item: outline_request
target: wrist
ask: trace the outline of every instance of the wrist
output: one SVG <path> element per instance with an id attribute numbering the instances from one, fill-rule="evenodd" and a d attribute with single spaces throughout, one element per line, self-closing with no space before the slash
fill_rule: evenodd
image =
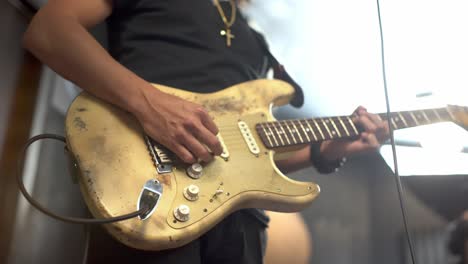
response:
<path id="1" fill-rule="evenodd" d="M 310 149 L 310 159 L 317 171 L 324 174 L 335 172 L 342 166 L 343 166 L 346 161 L 346 157 L 341 156 L 332 154 L 332 152 L 327 152 L 328 148 L 328 142 L 321 142 L 317 143 L 311 144 Z M 326 153 L 329 155 L 324 155 Z"/>
<path id="2" fill-rule="evenodd" d="M 320 143 L 320 156 L 323 160 L 328 161 L 334 161 L 340 159 L 342 159 L 348 155 L 345 152 L 342 148 L 337 148 L 336 144 L 333 144 L 334 142 L 330 140 L 326 141 L 324 141 Z"/>
<path id="3" fill-rule="evenodd" d="M 152 104 L 159 104 L 155 102 L 160 96 L 153 94 L 155 93 L 162 93 L 151 84 L 145 81 L 142 85 L 135 86 L 139 88 L 137 88 L 136 96 L 131 99 L 130 104 L 129 110 L 140 122 L 144 121 L 146 116 L 150 113 L 152 108 Z"/>

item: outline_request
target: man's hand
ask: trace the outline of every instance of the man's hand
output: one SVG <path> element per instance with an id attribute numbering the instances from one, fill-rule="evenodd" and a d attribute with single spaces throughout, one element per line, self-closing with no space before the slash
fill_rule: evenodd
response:
<path id="1" fill-rule="evenodd" d="M 364 128 L 364 132 L 360 134 L 359 138 L 353 141 L 345 140 L 324 141 L 321 147 L 321 153 L 325 159 L 331 160 L 335 160 L 348 155 L 353 154 L 374 151 L 378 149 L 382 143 L 389 138 L 389 130 L 388 123 L 382 120 L 378 115 L 369 113 L 367 111 L 364 107 L 360 106 L 355 111 L 353 121 L 360 125 Z"/>
<path id="2" fill-rule="evenodd" d="M 155 140 L 168 148 L 186 163 L 194 163 L 199 159 L 207 162 L 213 159 L 213 155 L 220 155 L 222 152 L 222 147 L 216 135 L 219 130 L 208 113 L 202 106 L 182 99 L 178 97 L 162 92 L 151 86 L 143 90 L 143 94 L 146 101 L 141 109 L 135 115 L 143 127 L 146 133 Z"/>

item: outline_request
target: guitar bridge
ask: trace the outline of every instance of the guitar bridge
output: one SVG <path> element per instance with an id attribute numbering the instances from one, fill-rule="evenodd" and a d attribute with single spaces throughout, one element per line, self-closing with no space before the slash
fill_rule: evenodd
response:
<path id="1" fill-rule="evenodd" d="M 156 168 L 159 174 L 163 174 L 172 172 L 173 168 L 173 161 L 171 157 L 172 155 L 170 151 L 168 150 L 162 145 L 158 143 L 146 135 L 145 136 L 145 140 L 146 142 Z"/>

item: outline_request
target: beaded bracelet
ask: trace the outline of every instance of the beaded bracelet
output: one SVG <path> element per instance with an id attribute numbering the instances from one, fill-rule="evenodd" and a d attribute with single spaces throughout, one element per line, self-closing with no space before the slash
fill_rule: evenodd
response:
<path id="1" fill-rule="evenodd" d="M 324 174 L 328 174 L 333 172 L 337 172 L 341 166 L 343 166 L 346 161 L 346 157 L 331 161 L 324 159 L 320 151 L 321 146 L 321 142 L 317 143 L 311 144 L 310 149 L 310 159 L 314 166 L 318 172 Z"/>

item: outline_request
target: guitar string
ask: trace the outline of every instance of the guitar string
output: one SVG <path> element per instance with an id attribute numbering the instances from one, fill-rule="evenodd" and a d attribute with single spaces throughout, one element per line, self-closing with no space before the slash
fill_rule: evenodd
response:
<path id="1" fill-rule="evenodd" d="M 307 135 L 311 136 L 318 133 L 319 132 L 314 129 L 306 131 L 309 133 L 305 133 L 304 131 L 301 131 L 303 127 L 299 128 L 295 128 L 291 125 L 287 124 L 285 124 L 287 128 L 288 127 L 293 128 L 297 131 L 299 131 L 297 133 L 285 132 L 287 133 L 280 134 L 275 131 L 272 133 L 276 136 L 285 135 L 290 137 L 296 134 L 299 135 Z M 231 136 L 239 136 L 240 132 L 240 129 L 235 127 L 231 127 L 228 129 L 221 129 L 221 134 L 223 138 L 224 139 L 225 139 Z M 358 135 L 353 131 L 354 132 L 347 132 L 351 134 L 352 135 L 347 135 L 339 136 L 336 134 L 332 134 L 331 138 L 335 138 L 340 137 L 340 138 L 351 137 Z M 264 131 L 260 130 L 256 131 L 258 135 L 267 135 L 268 133 Z M 285 127 L 284 125 L 274 125 L 271 127 L 276 128 Z M 344 134 L 346 134 L 346 132 L 342 131 L 345 129 L 341 129 L 337 129 Z M 336 129 L 331 127 L 328 128 L 331 130 L 336 131 Z M 319 136 L 323 139 L 320 135 L 316 135 L 317 139 Z M 343 121 L 344 123 L 348 123 L 349 124 L 348 122 Z M 322 122 L 323 125 L 326 122 Z M 342 125 L 336 125 L 338 126 L 336 127 L 340 126 Z"/>

